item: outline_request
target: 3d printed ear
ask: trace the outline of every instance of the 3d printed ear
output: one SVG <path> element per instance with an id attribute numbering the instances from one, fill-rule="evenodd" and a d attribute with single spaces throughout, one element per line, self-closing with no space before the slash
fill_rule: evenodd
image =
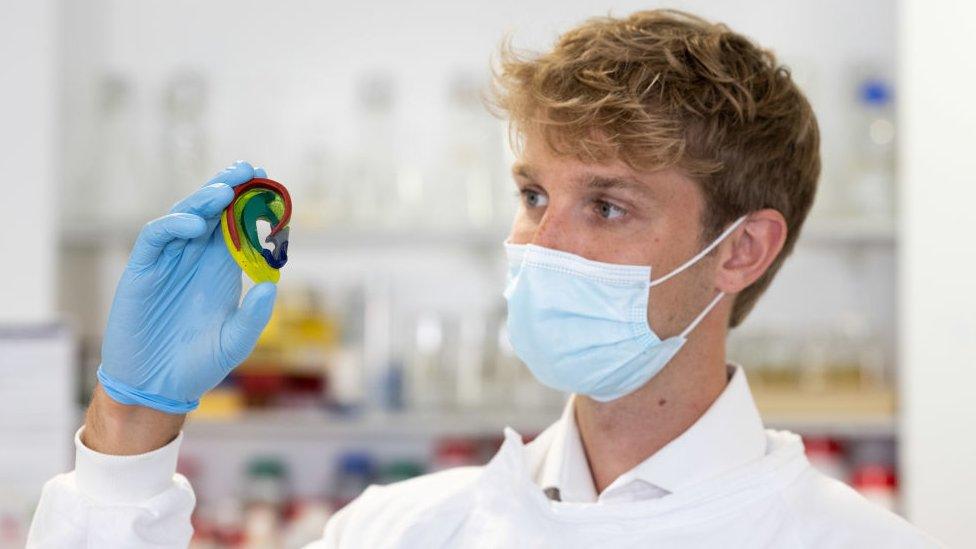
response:
<path id="1" fill-rule="evenodd" d="M 287 261 L 288 238 L 289 232 L 288 224 L 290 220 L 292 207 L 290 195 L 283 185 L 270 179 L 256 178 L 235 188 L 235 196 L 221 216 L 221 227 L 225 242 L 231 255 L 242 269 L 255 283 L 266 282 L 278 282 L 280 275 L 279 271 Z M 271 233 L 262 241 L 258 234 L 258 220 L 263 220 L 271 224 Z"/>

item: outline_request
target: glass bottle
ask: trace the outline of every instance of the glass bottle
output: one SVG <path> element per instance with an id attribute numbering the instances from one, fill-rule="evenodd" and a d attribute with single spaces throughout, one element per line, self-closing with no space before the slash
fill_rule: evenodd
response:
<path id="1" fill-rule="evenodd" d="M 164 176 L 161 186 L 169 202 L 174 202 L 199 188 L 208 178 L 208 171 L 210 166 L 208 137 L 204 119 L 208 100 L 209 91 L 205 77 L 197 71 L 186 69 L 177 72 L 166 82 L 163 94 L 163 164 L 161 172 Z"/>
<path id="2" fill-rule="evenodd" d="M 86 171 L 82 188 L 91 190 L 84 198 L 86 202 L 68 210 L 76 210 L 75 218 L 105 226 L 111 231 L 145 222 L 153 196 L 157 194 L 157 182 L 150 178 L 151 172 L 147 170 L 141 148 L 134 93 L 131 81 L 121 74 L 107 74 L 102 78 L 99 88 L 99 113 L 96 132 L 97 143 L 92 163 Z"/>
<path id="3" fill-rule="evenodd" d="M 360 126 L 357 146 L 349 177 L 344 181 L 341 192 L 348 209 L 348 218 L 355 226 L 372 229 L 377 226 L 390 224 L 394 210 L 399 203 L 396 181 L 395 121 L 394 117 L 395 93 L 392 76 L 381 73 L 366 77 L 360 84 L 357 94 Z"/>
<path id="4" fill-rule="evenodd" d="M 854 150 L 855 154 L 851 182 L 847 193 L 854 216 L 861 221 L 872 224 L 889 224 L 894 214 L 895 176 L 895 123 L 892 85 L 881 77 L 870 77 L 863 80 L 857 90 L 857 105 Z"/>

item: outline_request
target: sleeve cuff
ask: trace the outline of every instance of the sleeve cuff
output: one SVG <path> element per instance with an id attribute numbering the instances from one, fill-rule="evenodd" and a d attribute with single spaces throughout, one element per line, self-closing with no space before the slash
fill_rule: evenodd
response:
<path id="1" fill-rule="evenodd" d="M 136 504 L 149 499 L 165 491 L 173 482 L 179 451 L 183 436 L 182 432 L 172 441 L 165 446 L 144 454 L 125 456 L 103 454 L 90 449 L 82 443 L 80 436 L 84 427 L 80 427 L 74 438 L 76 450 L 75 477 L 78 488 L 84 494 L 103 503 L 112 504 Z"/>

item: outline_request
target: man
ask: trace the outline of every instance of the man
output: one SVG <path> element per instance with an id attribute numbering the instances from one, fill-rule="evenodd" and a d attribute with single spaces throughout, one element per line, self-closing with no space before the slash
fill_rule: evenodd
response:
<path id="1" fill-rule="evenodd" d="M 624 19 L 596 18 L 563 35 L 548 54 L 522 58 L 504 49 L 495 82 L 496 105 L 510 116 L 519 159 L 512 171 L 523 201 L 508 241 L 508 329 L 515 351 L 542 383 L 574 394 L 559 420 L 527 446 L 511 429 L 500 451 L 487 466 L 455 469 L 368 491 L 334 517 L 314 547 L 928 547 L 936 544 L 898 517 L 866 502 L 855 491 L 812 470 L 797 435 L 763 429 L 741 368 L 725 363 L 727 330 L 741 323 L 793 248 L 814 196 L 820 168 L 818 126 L 809 104 L 773 56 L 726 28 L 680 12 L 648 11 Z M 29 540 L 32 547 L 177 547 L 188 543 L 194 496 L 185 478 L 174 474 L 184 414 L 250 352 L 270 314 L 275 286 L 257 284 L 237 308 L 241 279 L 214 227 L 235 186 L 265 173 L 239 162 L 142 231 L 118 288 L 104 342 L 100 384 L 78 437 L 76 470 L 47 483 Z"/>

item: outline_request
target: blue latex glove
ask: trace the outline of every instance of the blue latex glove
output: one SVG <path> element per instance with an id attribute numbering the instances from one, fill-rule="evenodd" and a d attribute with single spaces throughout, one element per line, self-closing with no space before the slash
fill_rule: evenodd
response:
<path id="1" fill-rule="evenodd" d="M 145 225 L 136 241 L 116 291 L 102 347 L 102 360 L 97 376 L 107 394 L 119 403 L 145 406 L 173 414 L 186 413 L 196 408 L 202 395 L 215 386 L 251 353 L 272 312 L 276 291 L 275 284 L 264 283 L 254 286 L 240 303 L 241 271 L 227 250 L 219 226 L 220 214 L 233 198 L 233 187 L 256 177 L 267 177 L 263 170 L 241 161 L 218 173 L 207 185 L 174 206 L 170 214 L 154 220 Z"/>

